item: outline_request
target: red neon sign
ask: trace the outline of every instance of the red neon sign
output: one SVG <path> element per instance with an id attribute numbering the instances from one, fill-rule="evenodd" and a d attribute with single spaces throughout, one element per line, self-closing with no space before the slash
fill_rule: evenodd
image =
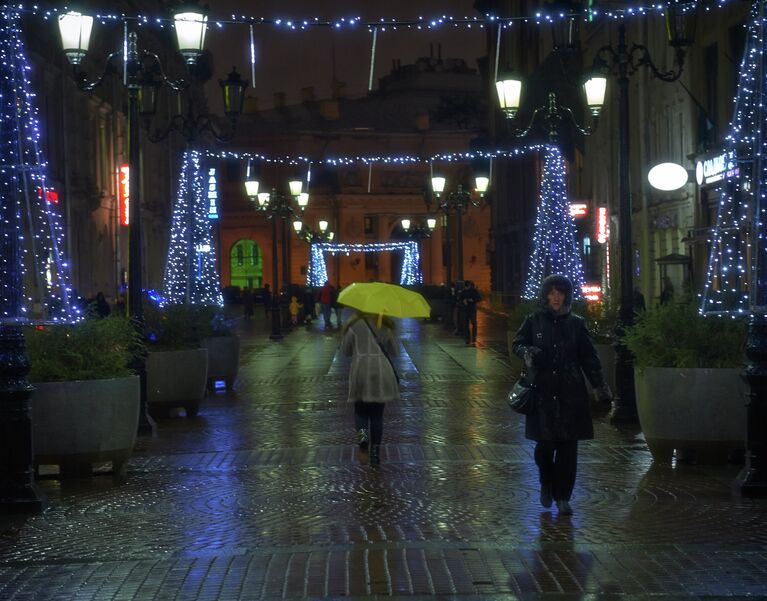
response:
<path id="1" fill-rule="evenodd" d="M 38 198 L 42 199 L 45 198 L 46 202 L 54 204 L 59 204 L 59 193 L 51 189 L 47 189 L 44 193 L 43 188 L 39 187 L 37 188 Z"/>
<path id="2" fill-rule="evenodd" d="M 120 221 L 122 225 L 127 226 L 130 224 L 129 218 L 130 200 L 130 188 L 129 183 L 130 177 L 128 164 L 122 164 L 119 169 L 118 178 L 118 199 L 120 211 Z"/>
<path id="3" fill-rule="evenodd" d="M 585 299 L 592 302 L 597 302 L 602 300 L 602 290 L 600 285 L 592 284 L 582 284 L 582 293 Z"/>
<path id="4" fill-rule="evenodd" d="M 588 203 L 569 203 L 569 210 L 571 217 L 581 217 L 587 215 L 588 211 Z"/>
<path id="5" fill-rule="evenodd" d="M 597 207 L 597 239 L 598 243 L 603 244 L 609 239 L 609 235 L 608 211 L 607 207 Z"/>

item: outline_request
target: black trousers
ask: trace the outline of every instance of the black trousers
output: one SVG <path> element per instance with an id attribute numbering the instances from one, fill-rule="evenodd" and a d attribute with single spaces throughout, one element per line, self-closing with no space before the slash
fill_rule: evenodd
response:
<path id="1" fill-rule="evenodd" d="M 464 329 L 465 337 L 465 341 L 467 344 L 476 341 L 477 331 L 477 314 L 476 309 L 472 310 L 464 310 L 465 318 Z"/>
<path id="2" fill-rule="evenodd" d="M 571 441 L 537 441 L 534 453 L 536 463 L 539 469 L 540 481 L 542 486 L 547 485 L 551 487 L 552 496 L 555 501 L 570 500 L 576 477 L 578 440 Z"/>
<path id="3" fill-rule="evenodd" d="M 355 423 L 356 430 L 364 429 L 369 432 L 370 445 L 380 445 L 382 440 L 383 420 L 383 414 L 386 404 L 381 403 L 356 401 L 354 405 Z"/>

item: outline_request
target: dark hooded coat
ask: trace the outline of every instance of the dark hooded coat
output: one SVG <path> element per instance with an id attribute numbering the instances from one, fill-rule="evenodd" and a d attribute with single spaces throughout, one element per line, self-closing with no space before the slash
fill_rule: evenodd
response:
<path id="1" fill-rule="evenodd" d="M 536 405 L 534 411 L 526 417 L 526 438 L 537 441 L 562 440 L 581 440 L 593 438 L 593 429 L 589 399 L 585 383 L 584 372 L 595 389 L 604 386 L 604 378 L 599 360 L 584 319 L 570 312 L 573 290 L 571 281 L 563 276 L 555 275 L 544 279 L 540 294 L 543 308 L 527 316 L 517 333 L 512 345 L 513 352 L 524 360 L 525 353 L 533 346 L 541 351 L 535 355 L 534 366 L 535 376 L 534 385 Z M 556 314 L 548 307 L 547 296 L 553 286 L 565 293 L 565 302 L 561 311 Z"/>

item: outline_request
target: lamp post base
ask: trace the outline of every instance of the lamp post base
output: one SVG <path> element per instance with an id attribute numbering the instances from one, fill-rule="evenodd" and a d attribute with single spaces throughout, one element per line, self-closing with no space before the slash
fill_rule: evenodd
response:
<path id="1" fill-rule="evenodd" d="M 30 397 L 33 389 L 25 379 L 30 367 L 25 351 L 22 327 L 14 326 L 0 326 L 0 511 L 7 513 L 21 513 L 40 512 L 44 507 L 44 497 L 37 488 L 34 479 L 31 404 Z"/>
<path id="2" fill-rule="evenodd" d="M 637 423 L 638 417 L 634 386 L 634 375 L 632 358 L 627 348 L 621 342 L 615 343 L 616 357 L 615 373 L 616 377 L 616 394 L 609 417 L 611 423 L 616 424 Z"/>
<path id="3" fill-rule="evenodd" d="M 762 497 L 767 496 L 767 316 L 756 314 L 750 318 L 746 346 L 746 352 L 749 362 L 743 373 L 743 379 L 748 383 L 750 390 L 747 396 L 746 409 L 746 446 L 745 465 L 734 482 L 734 486 L 743 496 Z"/>

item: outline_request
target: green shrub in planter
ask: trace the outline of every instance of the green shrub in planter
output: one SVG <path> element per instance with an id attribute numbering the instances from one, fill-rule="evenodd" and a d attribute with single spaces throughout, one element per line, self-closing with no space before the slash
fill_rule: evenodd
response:
<path id="1" fill-rule="evenodd" d="M 727 317 L 705 316 L 699 314 L 694 305 L 672 303 L 644 311 L 636 317 L 635 324 L 626 331 L 624 339 L 626 345 L 635 358 L 635 366 L 640 369 L 648 367 L 699 368 L 725 368 L 740 367 L 744 362 L 744 345 L 746 337 L 746 326 L 743 321 Z"/>
<path id="2" fill-rule="evenodd" d="M 149 350 L 176 350 L 200 348 L 204 338 L 229 335 L 231 332 L 218 307 L 182 304 L 159 307 L 155 304 L 148 304 L 145 309 L 145 336 Z"/>
<path id="3" fill-rule="evenodd" d="M 74 324 L 47 325 L 39 328 L 26 328 L 25 335 L 26 346 L 31 365 L 28 379 L 33 382 L 49 382 L 105 379 L 129 376 L 134 373 L 128 366 L 144 349 L 141 337 L 127 318 L 114 316 L 102 319 L 86 319 Z"/>

